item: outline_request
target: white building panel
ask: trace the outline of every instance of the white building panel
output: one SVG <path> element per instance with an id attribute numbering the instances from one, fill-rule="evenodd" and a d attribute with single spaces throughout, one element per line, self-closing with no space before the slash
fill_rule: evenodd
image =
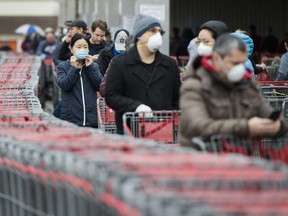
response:
<path id="1" fill-rule="evenodd" d="M 16 1 L 12 0 L 0 0 L 0 16 L 58 16 L 59 14 L 59 4 L 58 0 L 34 0 L 26 1 L 20 0 Z"/>

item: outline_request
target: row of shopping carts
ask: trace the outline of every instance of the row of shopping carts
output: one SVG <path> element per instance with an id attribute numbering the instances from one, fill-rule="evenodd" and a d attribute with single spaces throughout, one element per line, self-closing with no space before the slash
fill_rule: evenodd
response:
<path id="1" fill-rule="evenodd" d="M 151 117 L 145 117 L 145 115 L 140 115 L 134 112 L 125 113 L 123 116 L 123 125 L 125 134 L 132 137 L 151 140 L 171 144 L 178 144 L 179 121 L 181 120 L 181 113 L 178 111 L 155 111 L 150 113 Z M 285 119 L 288 121 L 288 85 L 286 81 L 259 81 L 262 92 L 267 102 L 276 110 L 282 110 Z M 237 151 L 234 149 L 242 149 L 253 145 L 250 143 L 255 143 L 255 140 L 247 139 L 245 141 L 247 147 L 243 147 L 241 144 L 243 140 L 239 143 L 235 141 L 239 138 L 234 140 L 228 139 L 234 147 L 233 153 L 238 153 L 270 159 L 277 160 L 276 155 L 278 159 L 287 163 L 287 158 L 283 158 L 283 154 L 287 154 L 285 149 L 288 142 L 285 136 L 284 138 L 273 139 L 269 141 L 275 144 L 275 148 L 276 156 L 270 157 L 263 156 L 263 154 L 250 154 L 248 150 Z M 115 112 L 105 104 L 105 98 L 98 98 L 97 105 L 99 125 L 100 129 L 107 133 L 116 133 Z M 266 143 L 265 139 L 257 141 L 260 151 L 268 152 L 265 154 L 270 154 L 274 147 L 273 145 L 268 148 L 267 149 L 265 144 L 259 146 L 259 143 Z M 219 149 L 222 145 L 216 142 L 212 145 L 220 145 Z M 215 150 L 218 148 L 213 148 L 216 152 L 220 152 Z"/>
<path id="2" fill-rule="evenodd" d="M 176 134 L 178 130 L 178 122 L 181 115 L 179 111 L 158 111 L 156 112 L 152 112 L 152 118 L 147 118 L 140 116 L 136 112 L 125 113 L 123 118 L 124 126 L 126 130 L 126 134 L 133 136 L 145 138 L 139 131 L 142 127 L 138 125 L 145 125 L 142 128 L 152 128 L 151 130 L 155 132 L 147 134 L 151 135 L 161 130 L 167 134 L 164 135 L 168 136 L 172 134 Z M 278 110 L 282 110 L 284 116 L 287 121 L 288 119 L 288 82 L 284 81 L 259 81 L 261 91 L 264 96 L 266 100 L 274 109 Z M 97 101 L 98 120 L 98 124 L 100 128 L 104 131 L 112 134 L 116 133 L 116 129 L 115 112 L 111 108 L 107 106 L 105 102 L 105 98 L 100 97 Z M 128 121 L 132 126 L 130 127 L 126 126 Z M 155 141 L 156 136 L 151 138 Z M 158 141 L 162 141 L 161 136 Z M 174 139 L 172 143 L 176 141 L 178 139 Z M 135 121 L 135 124 L 130 123 Z M 172 127 L 167 127 L 168 124 Z M 174 124 L 169 124 L 172 122 Z M 147 125 L 144 123 L 147 122 Z M 159 128 L 159 130 L 156 129 Z"/>
<path id="3" fill-rule="evenodd" d="M 81 127 L 60 120 L 42 111 L 35 99 L 33 90 L 37 82 L 29 78 L 21 85 L 13 78 L 9 84 L 0 88 L 0 95 L 2 102 L 0 118 L 0 215 L 39 216 L 88 216 L 92 215 L 119 216 L 150 216 L 231 215 L 288 215 L 288 170 L 286 165 L 282 163 L 273 163 L 269 161 L 232 154 L 224 154 L 216 148 L 219 154 L 204 152 L 197 152 L 190 148 L 160 143 L 153 140 L 160 136 L 162 142 L 173 143 L 177 141 L 177 135 L 171 128 L 177 130 L 180 118 L 180 112 L 156 112 L 147 119 L 127 113 L 126 119 L 135 125 L 136 136 L 143 139 L 150 134 L 155 137 L 151 140 L 137 139 L 127 136 L 112 135 L 99 130 Z M 0 56 L 0 65 L 9 61 L 11 65 L 20 63 L 25 56 L 8 54 Z M 104 118 L 103 124 L 107 122 L 113 123 L 113 111 L 109 110 L 101 113 Z M 34 77 L 38 69 L 30 69 L 31 77 Z M 158 133 L 168 127 L 166 137 Z M 32 65 L 39 60 L 36 58 L 29 63 Z M 13 112 L 13 108 L 17 107 L 17 112 Z M 167 138 L 167 133 L 174 134 Z M 98 103 L 105 101 L 99 98 Z"/>
<path id="4" fill-rule="evenodd" d="M 59 150 L 46 148 L 41 142 L 29 141 L 17 141 L 6 138 L 0 140 L 0 177 L 1 183 L 0 187 L 1 215 L 70 215 L 124 215 L 155 215 L 160 216 L 193 215 L 287 215 L 288 210 L 287 201 L 288 195 L 287 180 L 287 168 L 282 166 L 238 156 L 232 155 L 219 156 L 166 147 L 162 148 L 159 144 L 131 143 L 130 147 L 123 148 L 123 139 L 116 139 L 106 146 L 103 142 L 91 142 L 92 139 L 102 137 L 92 134 L 86 138 L 78 139 L 78 147 L 72 151 L 68 144 L 62 146 L 62 141 L 57 142 Z M 86 143 L 90 140 L 88 145 L 80 145 L 80 143 Z"/>

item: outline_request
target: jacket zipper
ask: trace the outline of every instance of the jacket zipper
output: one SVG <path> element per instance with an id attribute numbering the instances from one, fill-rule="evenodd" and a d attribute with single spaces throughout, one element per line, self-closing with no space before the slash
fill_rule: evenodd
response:
<path id="1" fill-rule="evenodd" d="M 81 69 L 79 73 L 80 77 L 81 89 L 82 100 L 83 106 L 83 126 L 87 125 L 86 124 L 86 113 L 85 98 L 84 89 L 82 75 L 82 68 L 84 67 L 81 67 Z"/>
<path id="2" fill-rule="evenodd" d="M 230 109 L 230 112 L 232 116 L 229 117 L 231 118 L 237 118 L 235 111 L 236 113 L 235 95 L 233 90 L 230 94 L 230 104 L 232 104 L 232 109 Z"/>

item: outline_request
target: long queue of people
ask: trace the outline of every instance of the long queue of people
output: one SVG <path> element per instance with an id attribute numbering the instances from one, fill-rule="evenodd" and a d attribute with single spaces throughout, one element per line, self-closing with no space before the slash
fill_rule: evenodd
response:
<path id="1" fill-rule="evenodd" d="M 149 16 L 139 14 L 135 20 L 132 35 L 125 29 L 121 29 L 115 33 L 113 40 L 109 40 L 105 37 L 108 30 L 107 23 L 101 19 L 93 21 L 91 25 L 91 30 L 89 34 L 87 24 L 82 20 L 69 21 L 64 24 L 68 27 L 68 32 L 55 48 L 52 55 L 56 67 L 57 83 L 61 90 L 61 100 L 56 107 L 54 115 L 62 119 L 84 127 L 98 127 L 96 104 L 98 96 L 105 96 L 105 103 L 115 111 L 115 115 L 118 134 L 123 134 L 123 128 L 122 115 L 127 112 L 136 112 L 148 117 L 150 111 L 165 110 L 181 110 L 181 118 L 179 136 L 179 143 L 186 146 L 193 146 L 192 139 L 196 136 L 208 137 L 214 134 L 231 134 L 243 137 L 271 137 L 283 135 L 287 132 L 287 126 L 282 114 L 276 119 L 268 119 L 273 110 L 266 102 L 253 78 L 257 71 L 265 70 L 266 64 L 256 65 L 250 57 L 253 50 L 253 40 L 242 32 L 230 33 L 228 26 L 222 21 L 213 20 L 203 23 L 193 43 L 194 54 L 187 66 L 183 81 L 181 81 L 177 64 L 173 59 L 158 50 L 162 47 L 164 30 L 159 20 Z M 46 34 L 46 40 L 48 45 L 49 34 Z"/>

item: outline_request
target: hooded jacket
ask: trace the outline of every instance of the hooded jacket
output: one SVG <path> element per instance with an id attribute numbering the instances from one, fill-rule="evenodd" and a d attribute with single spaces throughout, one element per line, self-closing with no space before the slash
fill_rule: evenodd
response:
<path id="1" fill-rule="evenodd" d="M 267 118 L 272 111 L 272 107 L 266 102 L 257 85 L 254 81 L 248 78 L 236 84 L 229 83 L 220 78 L 212 66 L 211 61 L 208 57 L 203 57 L 199 68 L 190 68 L 181 87 L 180 94 L 180 105 L 181 115 L 179 141 L 182 146 L 193 146 L 191 139 L 196 136 L 210 137 L 211 135 L 218 134 L 231 134 L 242 137 L 248 137 L 249 133 L 248 120 L 255 116 Z M 277 135 L 283 134 L 288 130 L 283 119 L 282 119 L 280 132 Z"/>

